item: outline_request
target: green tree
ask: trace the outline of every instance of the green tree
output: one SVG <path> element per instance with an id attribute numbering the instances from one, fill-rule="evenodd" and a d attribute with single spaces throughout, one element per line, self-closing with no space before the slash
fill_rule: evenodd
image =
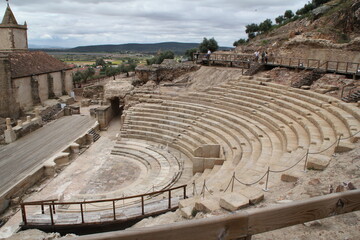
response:
<path id="1" fill-rule="evenodd" d="M 238 46 L 243 45 L 247 43 L 247 40 L 242 38 L 243 39 L 240 39 L 234 42 L 233 45 L 233 46 L 237 47 Z"/>
<path id="2" fill-rule="evenodd" d="M 83 73 L 80 71 L 75 71 L 77 72 L 73 73 L 73 82 L 76 83 L 81 83 L 83 80 Z"/>
<path id="3" fill-rule="evenodd" d="M 254 38 L 259 31 L 259 25 L 257 24 L 254 23 L 246 25 L 246 29 L 245 31 L 248 35 L 249 40 L 250 39 Z"/>
<path id="4" fill-rule="evenodd" d="M 276 19 L 275 17 L 275 22 L 278 24 L 282 24 L 283 23 L 285 19 L 283 15 L 278 16 Z"/>
<path id="5" fill-rule="evenodd" d="M 147 65 L 157 64 L 161 64 L 162 63 L 164 59 L 174 59 L 175 55 L 172 51 L 165 51 L 167 52 L 162 52 L 158 53 L 155 57 L 145 60 L 147 61 Z"/>
<path id="6" fill-rule="evenodd" d="M 252 39 L 256 37 L 256 34 L 254 33 L 248 33 L 248 38 L 251 39 Z"/>
<path id="7" fill-rule="evenodd" d="M 86 83 L 88 79 L 92 78 L 95 74 L 95 70 L 93 68 L 89 68 L 84 71 L 78 71 L 73 74 L 73 82 L 78 83 L 82 83 L 82 82 Z"/>
<path id="8" fill-rule="evenodd" d="M 286 10 L 284 14 L 284 18 L 287 19 L 292 19 L 290 18 L 294 17 L 294 13 L 290 10 Z"/>
<path id="9" fill-rule="evenodd" d="M 317 7 L 321 5 L 330 1 L 331 0 L 312 0 L 312 4 L 313 3 L 315 7 Z"/>
<path id="10" fill-rule="evenodd" d="M 103 58 L 99 58 L 101 59 L 96 59 L 96 64 L 95 62 L 96 66 L 100 66 L 105 67 L 106 65 L 106 63 Z"/>
<path id="11" fill-rule="evenodd" d="M 272 21 L 270 19 L 266 19 L 264 22 L 260 23 L 259 27 L 259 31 L 262 33 L 265 33 L 269 31 L 272 27 Z"/>
<path id="12" fill-rule="evenodd" d="M 296 14 L 299 15 L 304 15 L 306 14 L 315 8 L 315 5 L 312 3 L 310 2 L 306 4 L 305 3 L 304 7 L 296 11 Z"/>
<path id="13" fill-rule="evenodd" d="M 194 48 L 186 50 L 185 55 L 188 59 L 188 60 L 193 61 L 193 54 L 197 52 L 198 50 L 197 48 Z"/>
<path id="14" fill-rule="evenodd" d="M 106 66 L 105 72 L 106 76 L 110 77 L 111 76 L 115 76 L 119 74 L 120 73 L 120 69 L 118 67 L 114 67 L 108 66 L 107 68 Z"/>
<path id="15" fill-rule="evenodd" d="M 217 42 L 214 38 L 208 39 L 204 37 L 203 41 L 200 43 L 199 48 L 199 49 L 201 53 L 206 53 L 209 49 L 211 52 L 215 52 L 219 47 Z"/>
<path id="16" fill-rule="evenodd" d="M 95 72 L 94 68 L 90 68 L 86 69 L 83 73 L 83 77 L 85 83 L 89 78 L 92 78 L 95 74 Z"/>

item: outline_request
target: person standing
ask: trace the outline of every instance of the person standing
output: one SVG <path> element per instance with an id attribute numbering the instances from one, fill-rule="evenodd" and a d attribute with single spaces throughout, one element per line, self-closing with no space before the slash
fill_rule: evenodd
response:
<path id="1" fill-rule="evenodd" d="M 254 53 L 255 57 L 255 60 L 253 61 L 258 62 L 259 58 L 259 53 L 260 55 L 259 51 L 255 51 Z"/>
<path id="2" fill-rule="evenodd" d="M 208 49 L 206 57 L 208 58 L 206 59 L 209 59 L 211 54 L 211 50 L 209 49 Z"/>

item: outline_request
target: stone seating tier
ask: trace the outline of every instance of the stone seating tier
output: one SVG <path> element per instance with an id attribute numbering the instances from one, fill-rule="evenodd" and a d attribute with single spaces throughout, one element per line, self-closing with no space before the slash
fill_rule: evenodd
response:
<path id="1" fill-rule="evenodd" d="M 250 80 L 244 79 L 232 80 L 219 86 L 210 88 L 206 92 L 196 93 L 189 93 L 183 96 L 165 96 L 151 93 L 135 94 L 133 100 L 137 105 L 129 110 L 128 119 L 123 130 L 127 137 L 142 138 L 156 142 L 167 143 L 181 151 L 185 150 L 188 157 L 194 159 L 194 149 L 191 144 L 216 143 L 222 146 L 226 153 L 224 156 L 227 160 L 220 165 L 213 165 L 195 174 L 189 182 L 196 182 L 196 191 L 201 191 L 202 184 L 205 179 L 207 187 L 211 192 L 219 192 L 224 191 L 234 172 L 245 182 L 254 181 L 264 174 L 269 166 L 277 171 L 290 167 L 303 157 L 307 150 L 313 152 L 320 151 L 319 156 L 330 156 L 335 151 L 335 146 L 328 148 L 340 135 L 347 137 L 355 133 L 359 126 L 358 110 L 338 102 L 330 97 L 320 95 L 271 83 L 266 79 L 259 81 L 255 79 Z M 300 172 L 304 165 L 298 165 L 291 170 Z M 280 177 L 270 179 L 270 185 L 280 181 Z M 239 152 L 230 150 L 235 148 L 241 152 L 239 160 L 234 160 Z M 248 188 L 239 184 L 236 189 L 240 190 Z M 172 131 L 178 134 L 182 133 L 180 137 L 173 134 Z M 154 130 L 159 127 L 163 130 Z M 230 156 L 233 161 L 228 161 Z M 183 140 L 188 138 L 193 140 Z"/>
<path id="2" fill-rule="evenodd" d="M 266 156 L 262 158 L 264 159 L 269 159 L 269 154 L 263 156 Z M 270 152 L 272 151 L 268 151 L 266 152 Z M 280 154 L 281 154 L 281 153 L 280 152 Z"/>
<path id="3" fill-rule="evenodd" d="M 252 89 L 254 88 L 269 91 L 296 99 L 309 103 L 310 105 L 314 105 L 323 109 L 328 107 L 332 107 L 334 112 L 335 110 L 340 114 L 337 114 L 348 128 L 357 126 L 357 129 L 351 130 L 353 135 L 359 128 L 359 124 L 360 114 L 357 108 L 350 104 L 346 104 L 333 97 L 311 91 L 307 91 L 291 88 L 284 86 L 276 84 L 270 83 L 266 83 L 267 86 L 261 86 L 259 81 L 240 80 L 237 85 L 247 84 Z"/>
<path id="4" fill-rule="evenodd" d="M 235 156 L 241 154 L 242 146 L 242 141 L 239 136 L 233 134 L 230 129 L 225 127 L 221 125 L 217 126 L 217 122 L 210 119 L 203 121 L 205 119 L 202 117 L 200 122 L 199 119 L 191 120 L 191 115 L 175 112 L 180 108 L 165 108 L 170 110 L 168 111 L 160 109 L 164 106 L 157 106 L 145 105 L 141 110 L 141 116 L 137 117 L 147 121 L 163 122 L 173 125 L 177 125 L 183 128 L 182 132 L 197 132 L 202 135 L 203 138 L 207 138 L 211 141 L 215 143 L 219 143 L 224 149 L 227 154 L 231 154 Z M 132 114 L 130 119 L 135 119 L 136 115 Z M 226 156 L 231 158 L 231 156 Z M 160 119 L 153 119 L 158 118 Z"/>

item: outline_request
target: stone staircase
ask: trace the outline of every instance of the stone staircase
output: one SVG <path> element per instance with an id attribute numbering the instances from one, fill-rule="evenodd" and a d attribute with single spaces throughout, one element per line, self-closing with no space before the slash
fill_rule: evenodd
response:
<path id="1" fill-rule="evenodd" d="M 93 138 L 93 142 L 96 142 L 100 137 L 100 136 L 96 131 L 95 129 L 90 129 L 92 130 L 88 131 L 88 134 L 92 136 Z"/>
<path id="2" fill-rule="evenodd" d="M 247 76 L 252 76 L 256 74 L 258 72 L 262 71 L 265 67 L 265 65 L 261 63 L 255 62 L 251 62 L 250 68 L 242 75 Z"/>
<path id="3" fill-rule="evenodd" d="M 304 86 L 311 86 L 313 83 L 314 82 L 319 79 L 324 75 L 325 71 L 319 70 L 320 69 L 315 69 L 309 73 L 304 75 L 301 79 L 297 81 L 292 83 L 291 86 L 295 88 L 300 88 Z"/>
<path id="4" fill-rule="evenodd" d="M 342 101 L 349 103 L 353 102 L 357 102 L 360 101 L 360 90 L 357 91 L 347 96 L 342 98 Z"/>

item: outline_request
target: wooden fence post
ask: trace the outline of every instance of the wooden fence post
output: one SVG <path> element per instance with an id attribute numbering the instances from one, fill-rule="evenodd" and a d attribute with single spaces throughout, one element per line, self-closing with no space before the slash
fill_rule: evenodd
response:
<path id="1" fill-rule="evenodd" d="M 116 219 L 116 214 L 115 205 L 115 201 L 113 201 L 113 217 L 115 221 Z"/>
<path id="2" fill-rule="evenodd" d="M 141 201 L 142 215 L 146 214 L 145 213 L 144 206 L 144 196 L 141 196 Z"/>

